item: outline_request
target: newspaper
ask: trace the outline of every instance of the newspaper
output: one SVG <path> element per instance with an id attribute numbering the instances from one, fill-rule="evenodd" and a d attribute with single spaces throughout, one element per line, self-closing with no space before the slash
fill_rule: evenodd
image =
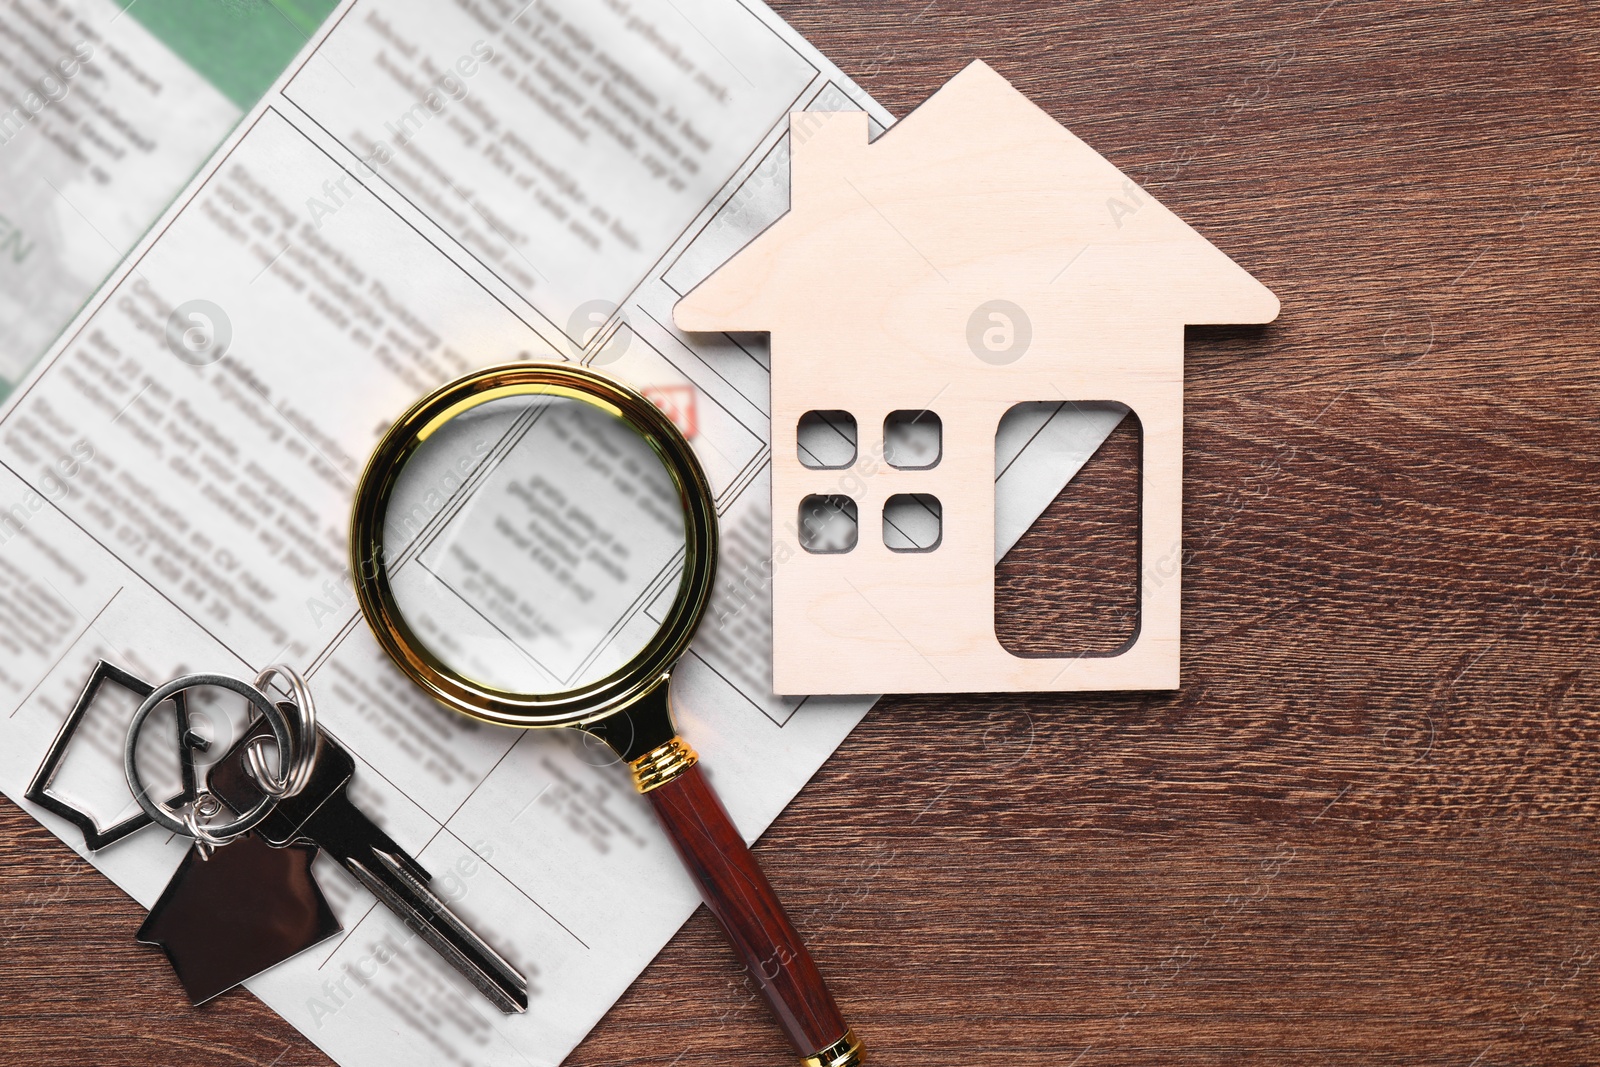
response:
<path id="1" fill-rule="evenodd" d="M 357 614 L 345 562 L 349 503 L 364 460 L 390 420 L 426 390 L 472 368 L 512 360 L 573 360 L 600 366 L 654 397 L 688 433 L 715 491 L 724 549 L 714 602 L 673 683 L 679 722 L 746 839 L 754 841 L 861 719 L 875 698 L 775 698 L 771 690 L 768 354 L 762 338 L 685 336 L 670 325 L 673 302 L 788 208 L 788 113 L 864 108 L 879 133 L 893 118 L 763 5 L 743 0 L 351 0 L 340 5 L 73 321 L 0 414 L 0 788 L 17 801 L 98 657 L 157 682 L 195 669 L 248 675 L 275 661 L 307 671 L 326 727 L 357 757 L 353 799 L 426 867 L 458 912 L 531 979 L 529 1012 L 503 1017 L 333 863 L 315 868 L 345 931 L 251 981 L 248 987 L 341 1064 L 392 1067 L 427 1063 L 558 1064 L 696 909 L 697 892 L 615 759 L 574 731 L 515 731 L 478 724 L 432 703 L 387 662 Z M 998 554 L 1018 538 L 1122 417 L 1119 409 L 1040 404 L 1007 421 L 997 440 Z M 133 810 L 119 765 L 130 700 L 110 698 L 88 718 L 55 788 L 108 825 Z M 88 859 L 146 907 L 158 896 L 188 844 L 148 829 Z M 239 727 L 225 708 L 199 717 L 220 750 Z M 80 852 L 76 829 L 24 802 L 23 806 Z M 83 0 L 76 17 L 105 20 L 115 7 Z M 825 959 L 828 935 L 796 916 Z"/>
<path id="2" fill-rule="evenodd" d="M 196 5 L 177 0 L 145 0 L 127 5 L 104 0 L 9 0 L 0 6 L 0 398 L 20 379 L 301 47 L 334 5 L 332 0 L 303 0 L 283 9 L 259 0 Z"/>

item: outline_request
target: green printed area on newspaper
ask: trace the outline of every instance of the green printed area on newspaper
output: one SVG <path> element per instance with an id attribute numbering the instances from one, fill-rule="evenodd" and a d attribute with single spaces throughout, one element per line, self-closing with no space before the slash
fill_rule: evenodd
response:
<path id="1" fill-rule="evenodd" d="M 246 111 L 260 98 L 336 6 L 338 0 L 134 0 L 123 9 L 241 109 Z"/>

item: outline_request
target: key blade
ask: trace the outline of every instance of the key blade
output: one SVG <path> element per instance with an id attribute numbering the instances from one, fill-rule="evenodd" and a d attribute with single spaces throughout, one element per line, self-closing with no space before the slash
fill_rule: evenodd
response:
<path id="1" fill-rule="evenodd" d="M 429 875 L 351 802 L 342 788 L 321 805 L 300 831 L 317 843 L 503 1012 L 511 1014 L 527 1010 L 527 980 L 454 914 L 445 900 L 429 886 Z"/>
<path id="2" fill-rule="evenodd" d="M 416 877 L 397 858 L 377 850 L 368 850 L 365 857 L 335 857 L 371 892 L 505 1014 L 525 1013 L 528 1005 L 527 980 L 465 924 L 449 908 L 447 903 Z"/>

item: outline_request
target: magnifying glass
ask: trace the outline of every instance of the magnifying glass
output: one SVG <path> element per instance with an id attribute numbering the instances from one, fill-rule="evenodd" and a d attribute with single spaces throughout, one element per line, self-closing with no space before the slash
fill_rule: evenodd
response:
<path id="1" fill-rule="evenodd" d="M 706 476 L 683 434 L 653 403 L 626 385 L 585 367 L 525 363 L 488 368 L 453 381 L 419 400 L 384 434 L 357 488 L 352 522 L 352 568 L 361 609 L 383 649 L 405 673 L 443 704 L 479 720 L 521 728 L 575 727 L 601 739 L 626 763 L 726 935 L 807 1067 L 854 1067 L 864 1055 L 782 905 L 697 765 L 698 755 L 677 733 L 670 709 L 670 673 L 695 632 L 713 589 L 718 538 L 714 499 Z"/>

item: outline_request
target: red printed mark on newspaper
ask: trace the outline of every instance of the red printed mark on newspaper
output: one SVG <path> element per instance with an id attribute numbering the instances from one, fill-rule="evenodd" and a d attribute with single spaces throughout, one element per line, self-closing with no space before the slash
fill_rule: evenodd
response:
<path id="1" fill-rule="evenodd" d="M 666 414 L 677 426 L 686 438 L 693 439 L 697 432 L 696 392 L 694 386 L 687 384 L 645 386 L 641 390 L 642 394 Z"/>

